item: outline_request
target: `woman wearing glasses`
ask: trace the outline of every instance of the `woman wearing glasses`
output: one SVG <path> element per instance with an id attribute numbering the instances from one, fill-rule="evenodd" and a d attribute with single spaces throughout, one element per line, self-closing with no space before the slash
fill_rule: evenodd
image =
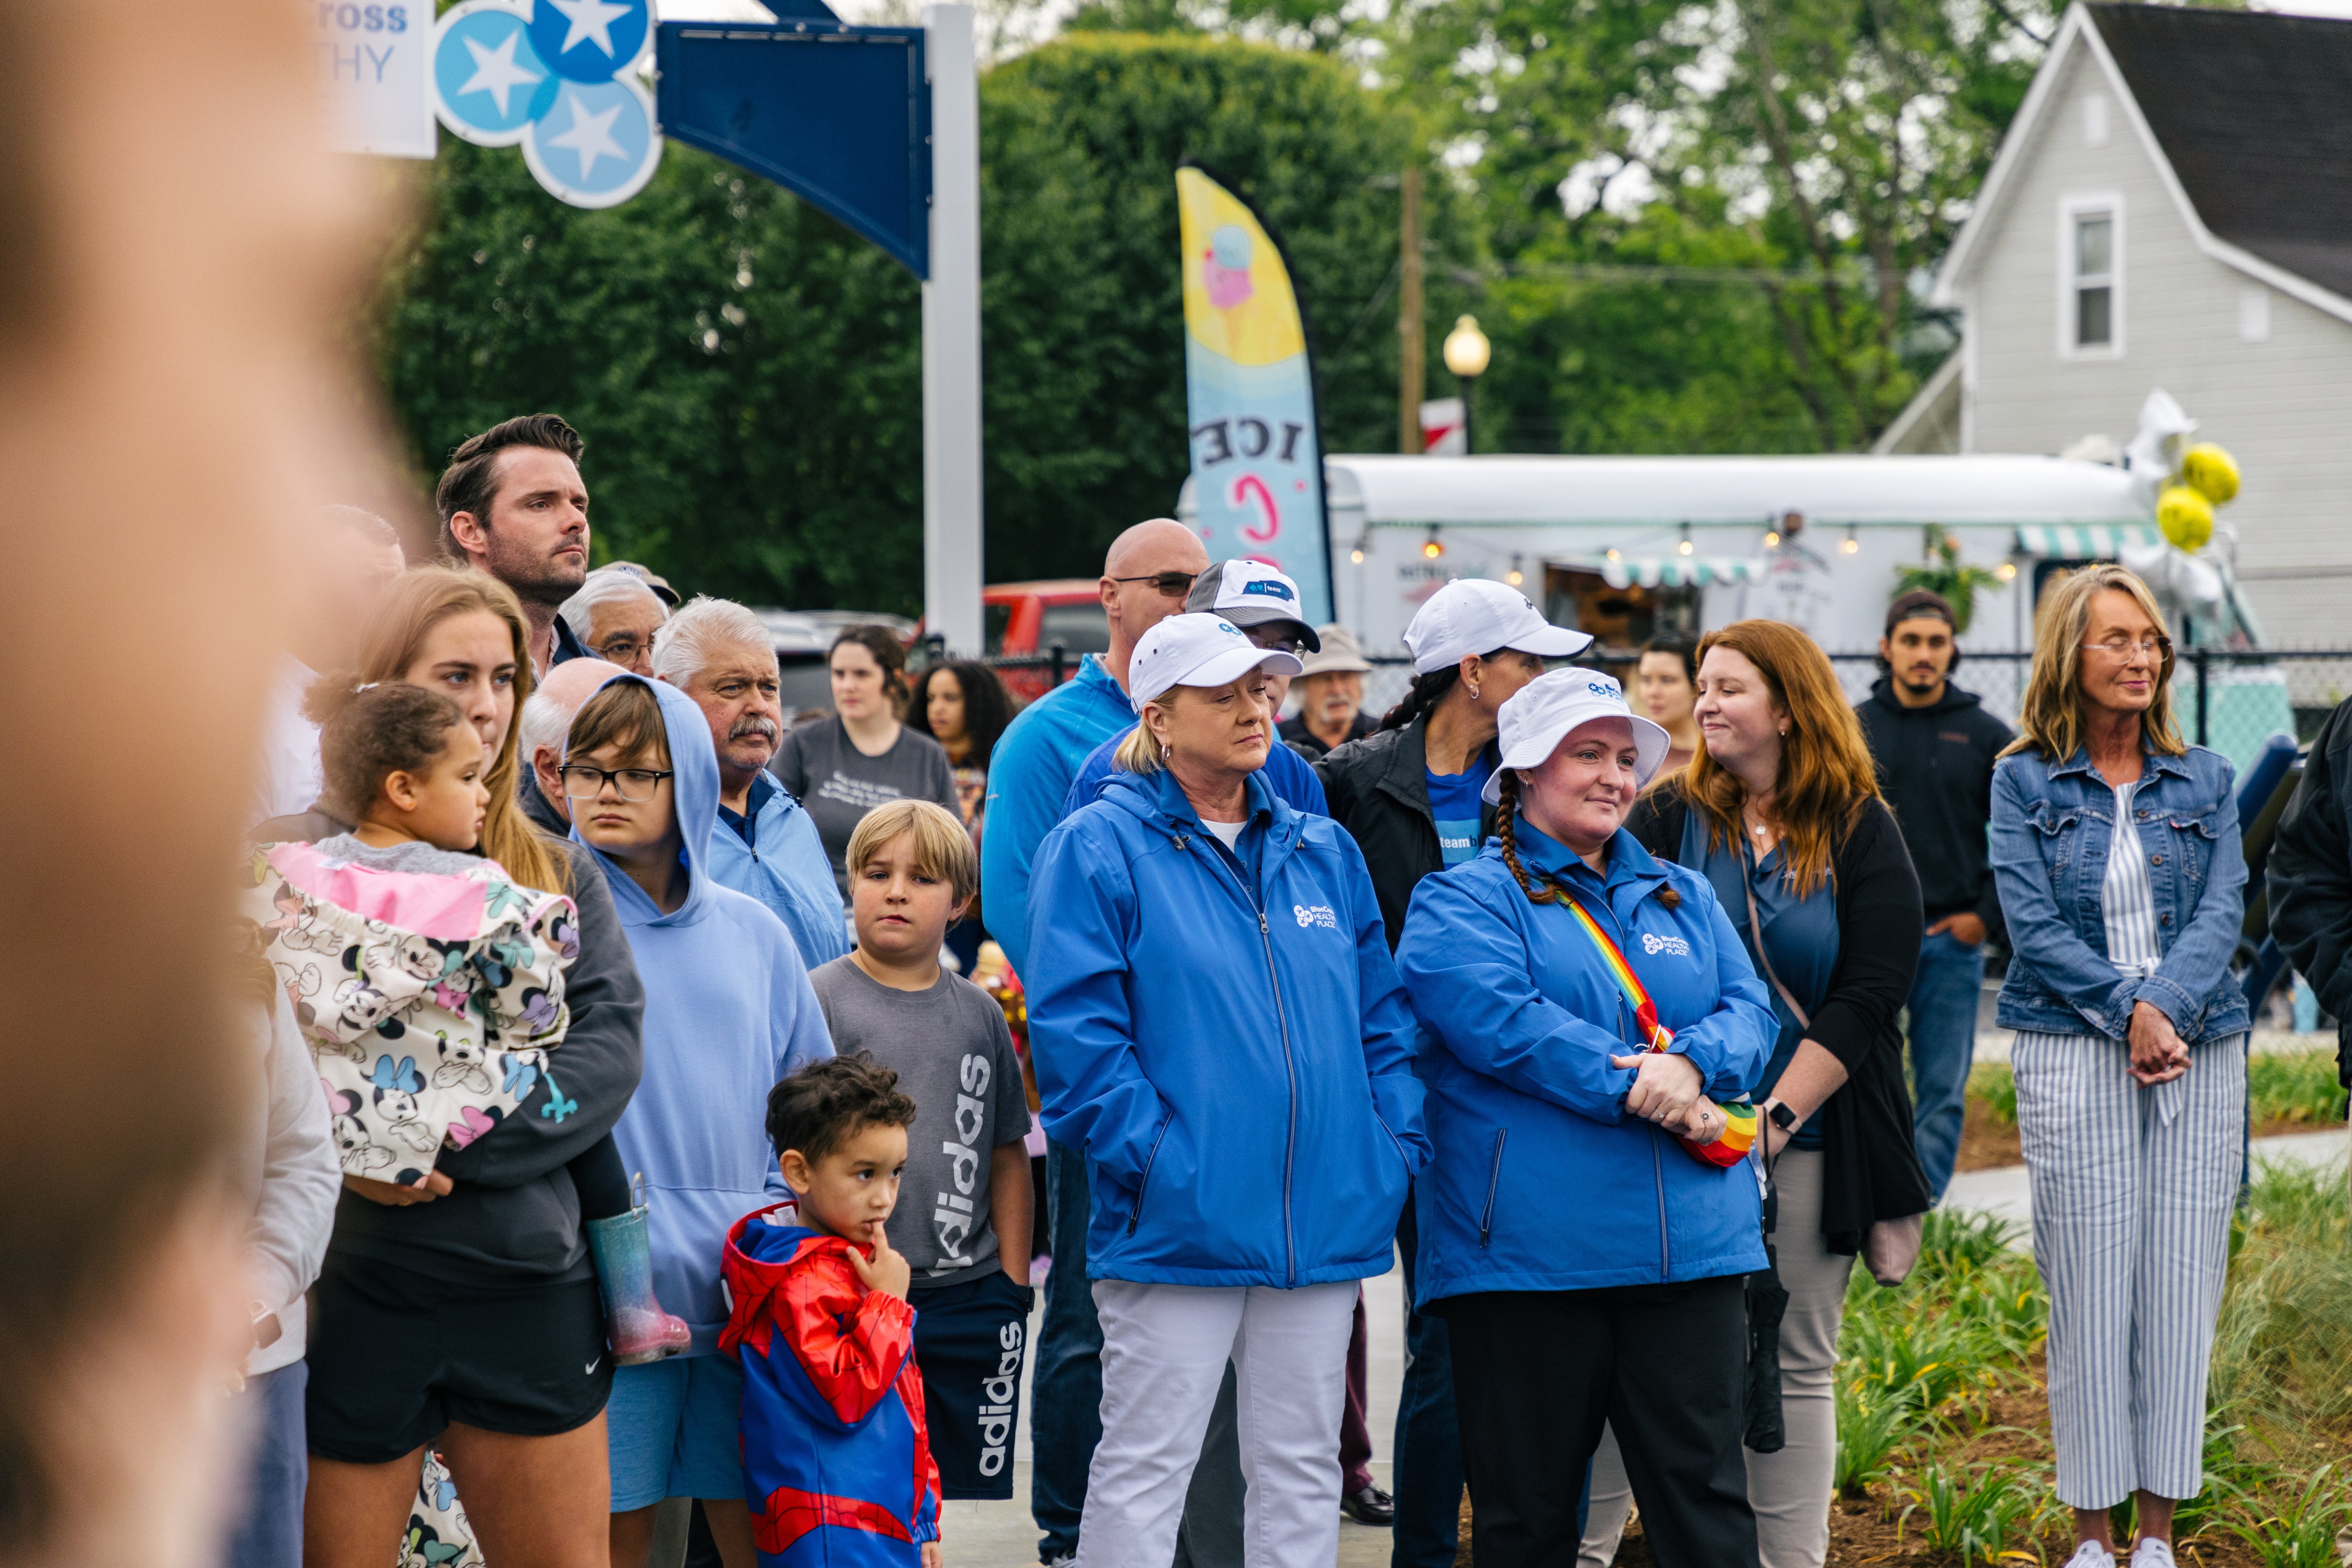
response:
<path id="1" fill-rule="evenodd" d="M 2180 740 L 2171 711 L 2172 650 L 2149 590 L 2128 570 L 2111 564 L 2084 569 L 2049 597 L 2014 741 L 1994 772 L 1990 853 L 2014 954 L 1999 1002 L 1998 1023 L 2013 1029 L 2018 1117 L 2031 1181 L 2034 1252 L 2050 1292 L 2049 1392 L 2060 1500 L 2075 1510 L 2078 1547 L 2069 1568 L 2113 1568 L 2109 1509 L 2136 1496 L 2134 1568 L 2170 1568 L 2174 1503 L 2200 1491 L 2208 1364 L 2225 1269 L 2229 1219 L 2241 1175 L 2249 1008 L 2227 970 L 2241 930 L 2245 874 L 2231 764 Z"/>

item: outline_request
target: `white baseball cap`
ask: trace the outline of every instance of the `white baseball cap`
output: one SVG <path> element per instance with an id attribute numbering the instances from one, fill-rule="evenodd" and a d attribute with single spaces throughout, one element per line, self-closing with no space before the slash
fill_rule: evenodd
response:
<path id="1" fill-rule="evenodd" d="M 1519 689 L 1503 703 L 1497 714 L 1501 763 L 1486 784 L 1482 796 L 1488 805 L 1498 804 L 1503 769 L 1532 769 L 1548 761 L 1565 738 L 1582 725 L 1603 717 L 1630 720 L 1635 749 L 1637 785 L 1646 785 L 1661 766 L 1670 748 L 1670 735 L 1662 726 L 1630 711 L 1618 679 L 1601 671 L 1573 667 L 1549 671 Z"/>
<path id="2" fill-rule="evenodd" d="M 1590 647 L 1594 639 L 1587 633 L 1552 626 L 1520 591 L 1490 580 L 1465 578 L 1447 583 L 1425 602 L 1402 636 L 1414 658 L 1414 674 L 1425 674 L 1458 663 L 1462 658 L 1507 647 L 1549 658 L 1571 657 Z"/>
<path id="3" fill-rule="evenodd" d="M 1319 650 L 1320 639 L 1315 628 L 1303 620 L 1300 592 L 1295 581 L 1278 569 L 1255 561 L 1236 558 L 1214 564 L 1198 576 L 1185 601 L 1185 610 L 1218 616 L 1244 629 L 1281 622 L 1295 629 L 1291 636 L 1311 652 Z"/>
<path id="4" fill-rule="evenodd" d="M 1164 618 L 1143 634 L 1129 660 L 1129 685 L 1133 706 L 1139 715 L 1149 702 L 1178 685 L 1213 688 L 1226 686 L 1260 667 L 1276 675 L 1297 675 L 1302 662 L 1287 650 L 1257 648 L 1236 626 L 1220 616 L 1203 613 L 1182 613 Z"/>

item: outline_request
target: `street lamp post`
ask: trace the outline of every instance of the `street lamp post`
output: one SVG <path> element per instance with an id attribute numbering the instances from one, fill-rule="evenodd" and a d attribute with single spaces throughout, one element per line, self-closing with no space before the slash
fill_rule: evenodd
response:
<path id="1" fill-rule="evenodd" d="M 1461 384 L 1464 413 L 1464 450 L 1466 456 L 1473 452 L 1472 404 L 1475 380 L 1487 369 L 1491 357 L 1491 343 L 1479 328 L 1475 315 L 1462 314 L 1443 344 L 1443 357 L 1447 367 Z"/>

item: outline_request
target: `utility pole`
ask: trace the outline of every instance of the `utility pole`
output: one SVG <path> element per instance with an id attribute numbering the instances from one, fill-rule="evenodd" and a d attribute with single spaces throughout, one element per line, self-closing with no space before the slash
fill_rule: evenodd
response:
<path id="1" fill-rule="evenodd" d="M 1423 448 L 1420 423 L 1420 409 L 1424 393 L 1423 268 L 1422 222 L 1423 170 L 1412 166 L 1402 172 L 1401 275 L 1399 297 L 1400 369 L 1399 450 L 1407 455 L 1420 455 Z"/>

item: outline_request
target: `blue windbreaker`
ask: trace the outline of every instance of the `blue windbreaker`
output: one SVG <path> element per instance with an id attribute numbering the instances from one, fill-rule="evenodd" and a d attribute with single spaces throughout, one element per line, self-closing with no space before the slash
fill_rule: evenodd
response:
<path id="1" fill-rule="evenodd" d="M 987 779 L 985 827 L 981 845 L 982 900 L 988 925 L 1016 972 L 1025 980 L 1029 964 L 1028 939 L 1033 879 L 1040 846 L 1063 817 L 1063 805 L 1072 781 L 1085 758 L 1107 739 L 1136 722 L 1132 703 L 1097 655 L 1088 655 L 1075 677 L 1027 705 L 1006 730 L 992 753 Z"/>
<path id="2" fill-rule="evenodd" d="M 719 833 L 717 760 L 708 723 L 694 700 L 667 682 L 645 681 L 659 701 L 674 772 L 673 794 L 690 882 L 685 903 L 666 915 L 617 863 L 596 852 L 645 988 L 645 1073 L 614 1134 L 627 1169 L 646 1181 L 654 1283 L 664 1307 L 688 1321 L 694 1334 L 688 1356 L 711 1353 L 730 1315 L 720 1289 L 720 1254 L 736 1218 L 788 1195 L 764 1130 L 762 1110 L 772 1085 L 801 1067 L 834 1053 L 802 956 L 785 925 L 759 900 L 721 884 L 710 872 L 709 846 Z M 615 666 L 613 679 L 644 680 Z"/>
<path id="3" fill-rule="evenodd" d="M 1622 1105 L 1636 1074 L 1609 1060 L 1639 1050 L 1632 1010 L 1596 946 L 1565 906 L 1529 902 L 1490 840 L 1476 859 L 1420 882 L 1395 956 L 1428 1037 L 1422 1061 L 1434 1160 L 1416 1185 L 1418 1305 L 1476 1291 L 1579 1289 L 1703 1279 L 1763 1268 L 1759 1181 L 1750 1163 L 1724 1170 L 1702 1163 L 1647 1121 L 1623 1120 Z M 1767 993 L 1704 876 L 1654 858 L 1622 829 L 1612 840 L 1605 879 L 1520 816 L 1515 827 L 1522 867 L 1559 877 L 1619 946 L 1712 1098 L 1728 1100 L 1748 1090 L 1768 1062 L 1778 1032 Z M 1656 895 L 1670 886 L 1681 898 L 1671 910 Z"/>
<path id="4" fill-rule="evenodd" d="M 1033 1045 L 1048 1133 L 1087 1156 L 1094 1200 L 1086 1265 L 1091 1278 L 1191 1285 L 1296 1287 L 1385 1273 L 1409 1178 L 1426 1160 L 1419 1085 L 1411 1069 L 1414 1028 L 1360 849 L 1329 817 L 1301 816 L 1273 795 L 1258 773 L 1248 779 L 1250 816 L 1234 857 L 1210 836 L 1171 774 L 1120 774 L 1045 840 L 1033 881 L 1027 994 Z"/>
<path id="5" fill-rule="evenodd" d="M 785 923 L 809 971 L 846 953 L 850 945 L 838 888 L 816 827 L 806 810 L 764 770 L 754 775 L 747 804 L 751 839 L 723 821 L 710 835 L 710 873 L 718 882 L 759 900 Z"/>

